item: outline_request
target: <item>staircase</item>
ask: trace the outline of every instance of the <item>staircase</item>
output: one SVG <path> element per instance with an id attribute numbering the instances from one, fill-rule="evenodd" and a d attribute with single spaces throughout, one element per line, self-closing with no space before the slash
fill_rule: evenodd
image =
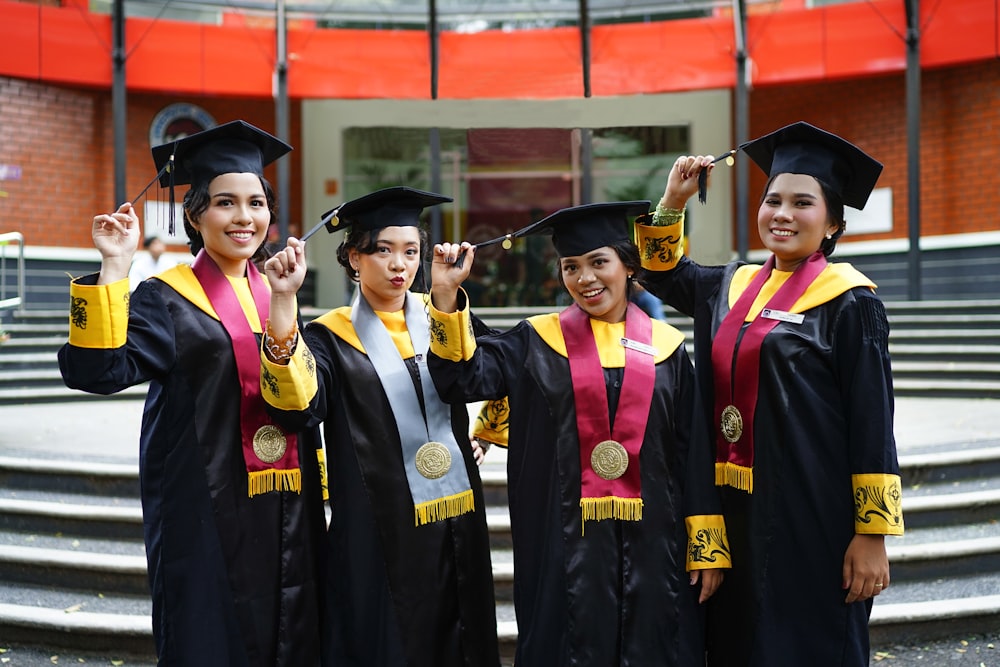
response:
<path id="1" fill-rule="evenodd" d="M 890 352 L 892 357 L 894 389 L 897 396 L 1000 398 L 1000 300 L 959 301 L 885 302 L 890 324 Z M 5 311 L 0 326 L 10 334 L 10 339 L 0 346 L 0 404 L 28 401 L 49 401 L 73 399 L 81 395 L 63 386 L 55 355 L 68 336 L 68 316 L 65 311 L 51 310 Z M 527 316 L 553 311 L 551 307 L 512 307 L 508 308 L 483 308 L 476 311 L 487 323 L 499 329 L 508 329 Z M 668 310 L 668 322 L 686 333 L 689 347 L 693 344 L 689 318 Z M 145 395 L 146 387 L 132 387 L 116 396 L 127 398 Z M 307 320 L 321 314 L 322 310 L 306 309 L 302 314 Z"/>
<path id="2" fill-rule="evenodd" d="M 71 450 L 59 461 L 5 445 L 0 435 L 0 649 L 10 645 L 126 659 L 128 665 L 154 665 L 135 456 L 89 456 Z M 886 540 L 892 564 L 892 586 L 876 600 L 871 623 L 873 648 L 995 630 L 1000 622 L 1000 442 L 958 437 L 952 442 L 900 447 L 907 534 Z M 990 367 L 1000 365 L 1000 301 L 959 303 L 887 303 L 892 331 L 890 340 L 897 396 L 1000 398 L 1000 379 Z M 86 395 L 63 388 L 55 362 L 55 352 L 65 340 L 68 326 L 65 312 L 25 312 L 2 322 L 12 339 L 0 347 L 0 412 L 17 415 L 17 406 L 49 401 L 84 400 Z M 481 469 L 491 538 L 501 650 L 507 665 L 512 659 L 517 633 L 512 603 L 513 572 L 509 516 L 506 507 L 505 451 L 494 448 Z M 87 399 L 87 414 L 128 409 L 136 414 L 144 387 L 124 395 L 128 402 Z M 532 312 L 524 309 L 492 309 L 481 313 L 494 326 L 505 328 Z M 138 425 L 119 450 L 136 452 Z M 983 412 L 983 420 L 1000 416 L 1000 403 L 985 401 L 993 410 Z M 677 314 L 667 314 L 674 325 L 687 324 Z"/>

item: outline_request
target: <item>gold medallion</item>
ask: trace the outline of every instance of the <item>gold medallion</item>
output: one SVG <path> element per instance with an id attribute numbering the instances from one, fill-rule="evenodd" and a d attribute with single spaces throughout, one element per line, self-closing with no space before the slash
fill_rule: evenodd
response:
<path id="1" fill-rule="evenodd" d="M 503 240 L 501 244 L 504 249 L 506 250 L 510 250 L 512 246 L 512 242 L 508 234 L 508 237 Z"/>
<path id="2" fill-rule="evenodd" d="M 743 431 L 743 419 L 739 410 L 733 405 L 728 405 L 722 410 L 720 425 L 722 434 L 726 441 L 730 443 L 734 443 L 738 441 L 742 435 Z"/>
<path id="3" fill-rule="evenodd" d="M 265 463 L 274 463 L 280 459 L 285 455 L 287 447 L 287 441 L 284 432 L 278 427 L 271 424 L 260 427 L 254 435 L 253 440 L 253 450 L 258 459 Z"/>
<path id="4" fill-rule="evenodd" d="M 420 447 L 416 453 L 415 460 L 415 465 L 419 473 L 427 479 L 437 479 L 445 475 L 451 469 L 452 457 L 446 446 L 439 442 L 428 442 Z"/>
<path id="5" fill-rule="evenodd" d="M 624 447 L 615 440 L 607 440 L 599 443 L 594 449 L 591 456 L 591 465 L 596 474 L 603 479 L 610 481 L 621 477 L 626 471 L 628 467 L 628 454 Z"/>

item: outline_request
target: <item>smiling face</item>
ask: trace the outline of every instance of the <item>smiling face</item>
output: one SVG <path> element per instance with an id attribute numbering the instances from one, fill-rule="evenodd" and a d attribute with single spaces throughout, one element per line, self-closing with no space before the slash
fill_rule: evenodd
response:
<path id="1" fill-rule="evenodd" d="M 792 271 L 820 248 L 826 235 L 836 233 L 839 224 L 830 220 L 827 204 L 820 185 L 814 177 L 800 174 L 781 173 L 772 180 L 759 208 L 757 221 L 759 234 L 764 245 L 775 257 L 775 268 L 782 271 Z"/>
<path id="2" fill-rule="evenodd" d="M 564 257 L 560 258 L 560 268 L 563 284 L 575 302 L 592 318 L 612 323 L 623 321 L 628 304 L 628 279 L 631 273 L 613 248 L 606 246 L 594 250 L 580 256 Z"/>
<path id="3" fill-rule="evenodd" d="M 373 309 L 379 311 L 393 312 L 402 309 L 405 301 L 405 296 L 412 284 L 420 267 L 420 233 L 417 227 L 405 226 L 401 227 L 387 227 L 379 231 L 373 253 L 362 253 L 353 247 L 348 256 L 353 268 L 358 271 L 361 291 Z"/>
<path id="4" fill-rule="evenodd" d="M 272 216 L 260 177 L 252 173 L 229 173 L 216 176 L 208 185 L 208 207 L 189 224 L 200 234 L 206 251 L 226 275 L 240 277 L 245 275 L 246 263 L 265 241 Z"/>

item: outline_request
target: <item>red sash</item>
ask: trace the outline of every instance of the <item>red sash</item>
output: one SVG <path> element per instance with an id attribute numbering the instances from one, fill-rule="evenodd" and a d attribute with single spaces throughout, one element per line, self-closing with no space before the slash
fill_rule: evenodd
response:
<path id="1" fill-rule="evenodd" d="M 241 391 L 240 419 L 242 448 L 248 475 L 248 496 L 270 491 L 300 491 L 301 484 L 296 435 L 285 433 L 270 420 L 260 390 L 260 346 L 232 285 L 203 248 L 192 264 L 192 269 L 230 338 L 237 368 Z M 269 290 L 253 263 L 247 261 L 247 278 L 261 324 L 266 322 L 269 311 Z M 280 447 L 280 437 L 284 437 L 284 451 Z"/>
<path id="2" fill-rule="evenodd" d="M 655 361 L 653 355 L 626 346 L 624 374 L 613 430 L 611 429 L 606 384 L 589 316 L 575 304 L 560 313 L 559 320 L 566 346 L 573 388 L 579 442 L 581 473 L 581 505 L 584 521 L 611 518 L 637 521 L 642 519 L 642 503 L 639 458 L 648 419 L 655 378 Z M 625 337 L 648 348 L 652 341 L 652 323 L 648 316 L 631 302 L 626 312 Z"/>
<path id="3" fill-rule="evenodd" d="M 775 261 L 772 255 L 740 296 L 720 325 L 712 344 L 712 359 L 715 393 L 714 419 L 719 427 L 717 434 L 716 485 L 728 485 L 752 493 L 753 487 L 754 439 L 754 416 L 759 390 L 760 350 L 765 336 L 778 324 L 779 320 L 757 316 L 743 329 L 746 318 L 756 298 L 772 273 Z M 766 304 L 766 308 L 777 311 L 788 311 L 806 291 L 827 265 L 826 257 L 819 250 L 801 264 Z"/>

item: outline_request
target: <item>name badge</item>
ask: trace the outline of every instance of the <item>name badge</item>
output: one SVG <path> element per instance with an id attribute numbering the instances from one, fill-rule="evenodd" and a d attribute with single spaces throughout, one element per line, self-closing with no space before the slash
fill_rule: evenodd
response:
<path id="1" fill-rule="evenodd" d="M 620 340 L 621 345 L 626 348 L 634 350 L 652 356 L 656 356 L 657 350 L 655 347 L 648 345 L 623 337 Z"/>
<path id="2" fill-rule="evenodd" d="M 760 312 L 761 317 L 795 324 L 801 324 L 804 320 L 804 314 L 797 314 L 779 310 L 765 308 Z"/>

